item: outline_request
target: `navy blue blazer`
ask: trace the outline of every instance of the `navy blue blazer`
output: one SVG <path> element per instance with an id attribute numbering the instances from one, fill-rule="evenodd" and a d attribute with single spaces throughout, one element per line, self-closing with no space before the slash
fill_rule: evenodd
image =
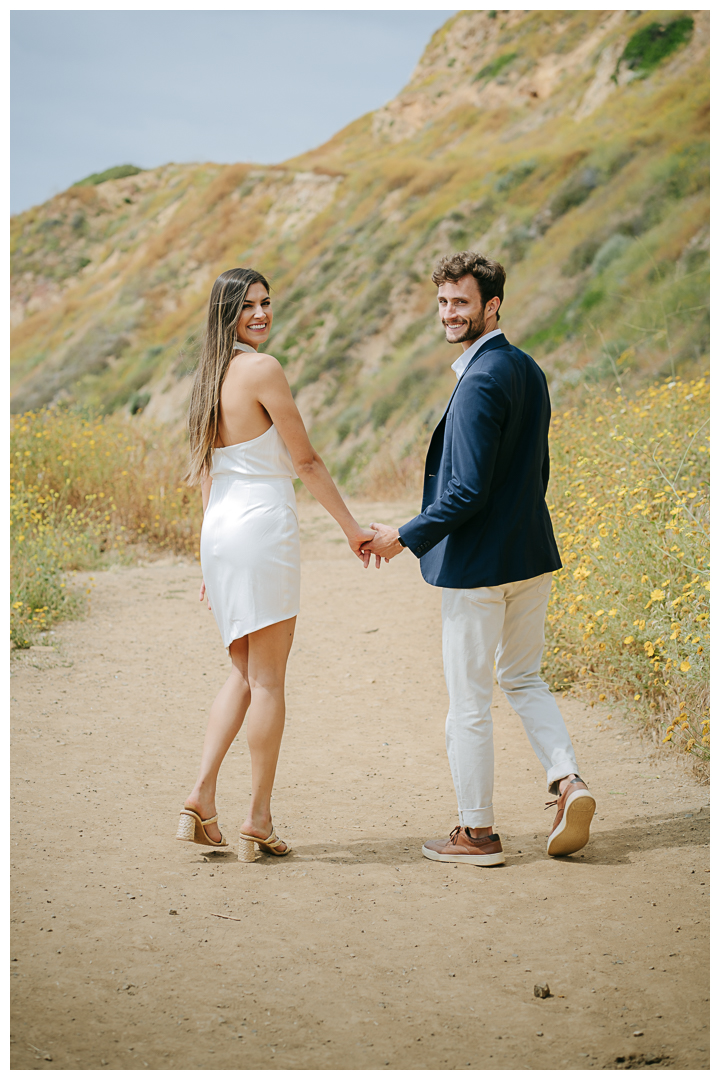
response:
<path id="1" fill-rule="evenodd" d="M 531 357 L 509 343 L 503 334 L 480 344 L 456 386 L 443 416 L 433 434 L 427 455 L 421 513 L 398 530 L 408 548 L 419 558 L 423 577 L 429 584 L 450 588 L 477 588 L 528 579 L 562 567 L 545 498 L 549 475 L 548 433 L 551 409 L 545 374 Z"/>

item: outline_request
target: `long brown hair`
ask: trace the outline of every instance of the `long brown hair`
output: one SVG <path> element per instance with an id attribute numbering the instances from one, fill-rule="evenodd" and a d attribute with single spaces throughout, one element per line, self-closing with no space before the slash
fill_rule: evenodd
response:
<path id="1" fill-rule="evenodd" d="M 190 448 L 190 464 L 185 479 L 190 486 L 197 485 L 210 470 L 213 448 L 217 439 L 222 384 L 233 354 L 237 323 L 249 288 L 259 282 L 269 291 L 269 284 L 263 275 L 253 269 L 235 268 L 222 273 L 214 283 L 209 302 L 207 325 L 202 349 L 192 388 L 188 416 L 188 428 Z"/>

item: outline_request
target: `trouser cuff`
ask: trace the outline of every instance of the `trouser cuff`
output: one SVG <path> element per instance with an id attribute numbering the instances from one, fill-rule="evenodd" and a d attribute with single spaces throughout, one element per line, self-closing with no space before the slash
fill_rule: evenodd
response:
<path id="1" fill-rule="evenodd" d="M 549 770 L 547 775 L 548 793 L 555 796 L 559 795 L 559 790 L 558 781 L 571 774 L 579 775 L 577 765 L 575 762 L 568 759 L 565 763 L 554 766 Z"/>
<path id="2" fill-rule="evenodd" d="M 464 827 L 473 828 L 492 827 L 494 824 L 494 813 L 492 805 L 481 809 L 465 810 L 458 810 L 460 824 Z"/>

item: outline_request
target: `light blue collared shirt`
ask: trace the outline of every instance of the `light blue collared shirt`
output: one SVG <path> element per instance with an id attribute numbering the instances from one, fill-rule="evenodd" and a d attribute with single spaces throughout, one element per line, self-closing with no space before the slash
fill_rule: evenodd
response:
<path id="1" fill-rule="evenodd" d="M 452 369 L 456 374 L 457 379 L 459 380 L 480 346 L 484 342 L 505 332 L 502 329 L 498 328 L 483 335 L 451 365 Z"/>

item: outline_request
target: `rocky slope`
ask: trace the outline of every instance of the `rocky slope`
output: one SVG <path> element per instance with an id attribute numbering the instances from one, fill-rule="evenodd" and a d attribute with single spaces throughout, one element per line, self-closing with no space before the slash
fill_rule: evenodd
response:
<path id="1" fill-rule="evenodd" d="M 439 254 L 470 246 L 502 260 L 509 274 L 502 324 L 513 341 L 531 351 L 546 369 L 555 401 L 571 400 L 592 383 L 609 378 L 629 382 L 707 363 L 709 12 L 473 12 L 457 14 L 434 35 L 407 88 L 385 107 L 352 123 L 328 143 L 279 167 L 173 164 L 113 180 L 76 186 L 12 220 L 13 409 L 17 411 L 67 399 L 104 411 L 125 408 L 176 425 L 182 420 L 210 286 L 218 272 L 232 265 L 253 265 L 270 276 L 276 298 L 276 326 L 268 348 L 284 363 L 316 442 L 346 483 L 401 479 L 453 383 L 447 366 L 455 357 L 437 328 L 430 272 Z"/>

